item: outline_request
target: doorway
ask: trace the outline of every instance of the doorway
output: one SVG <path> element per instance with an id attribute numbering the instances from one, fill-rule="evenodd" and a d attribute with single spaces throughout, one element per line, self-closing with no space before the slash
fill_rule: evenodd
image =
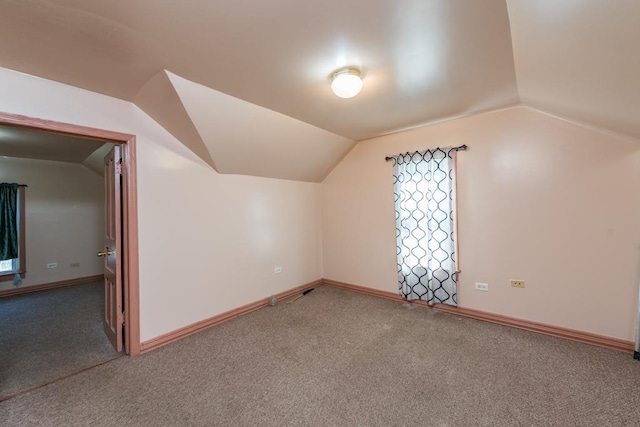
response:
<path id="1" fill-rule="evenodd" d="M 123 325 L 120 331 L 125 354 L 137 356 L 140 352 L 140 339 L 138 261 L 137 204 L 136 167 L 136 141 L 134 135 L 126 134 L 30 117 L 0 112 L 0 125 L 21 128 L 35 131 L 75 137 L 112 143 L 118 145 L 121 156 L 120 166 L 121 180 L 121 203 L 120 207 L 121 229 L 121 254 L 120 259 L 122 263 L 121 271 L 122 277 L 120 290 L 122 297 L 122 317 Z"/>

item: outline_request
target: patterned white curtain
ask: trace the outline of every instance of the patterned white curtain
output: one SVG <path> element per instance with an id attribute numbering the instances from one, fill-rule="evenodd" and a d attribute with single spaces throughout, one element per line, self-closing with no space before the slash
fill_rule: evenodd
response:
<path id="1" fill-rule="evenodd" d="M 424 300 L 430 304 L 439 303 L 457 306 L 457 286 L 454 233 L 454 215 L 453 160 L 456 152 L 456 148 L 440 148 L 432 150 L 402 154 L 394 157 L 394 183 L 399 293 L 408 300 Z"/>

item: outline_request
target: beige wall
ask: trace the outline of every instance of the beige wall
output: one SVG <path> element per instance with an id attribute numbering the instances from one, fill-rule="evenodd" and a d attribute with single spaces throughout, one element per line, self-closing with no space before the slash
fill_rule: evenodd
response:
<path id="1" fill-rule="evenodd" d="M 162 334 L 311 281 L 321 278 L 321 245 L 320 184 L 306 183 L 273 179 L 218 174 L 134 105 L 109 97 L 0 68 L 0 111 L 117 131 L 137 135 L 138 152 L 139 240 L 141 319 L 141 339 L 145 341 Z M 283 267 L 282 273 L 276 276 L 273 269 L 277 264 Z"/>
<path id="2" fill-rule="evenodd" d="M 323 277 L 397 293 L 392 173 L 392 163 L 383 161 L 385 156 L 432 147 L 468 144 L 471 150 L 459 154 L 458 184 L 460 267 L 459 302 L 461 306 L 628 340 L 633 338 L 640 264 L 640 145 L 554 118 L 524 106 L 457 120 L 360 142 L 323 182 Z M 526 280 L 526 289 L 509 288 L 509 279 Z M 474 282 L 489 283 L 489 292 L 474 291 Z"/>
<path id="3" fill-rule="evenodd" d="M 131 103 L 0 68 L 0 111 L 135 134 L 138 142 L 141 332 L 142 341 L 321 277 L 396 292 L 395 249 L 391 164 L 384 161 L 384 156 L 410 150 L 467 143 L 472 147 L 459 158 L 460 252 L 462 273 L 459 294 L 463 306 L 625 339 L 632 339 L 637 286 L 640 275 L 640 201 L 637 192 L 640 182 L 640 146 L 526 109 L 516 108 L 435 125 L 360 143 L 322 184 L 218 174 Z M 522 290 L 507 287 L 510 277 L 527 281 L 527 287 Z M 472 290 L 474 281 L 490 283 L 487 294 Z M 284 267 L 281 275 L 273 274 L 275 264 Z"/>
<path id="4" fill-rule="evenodd" d="M 103 265 L 94 253 L 102 247 L 102 237 L 104 210 L 103 181 L 101 177 L 79 164 L 60 162 L 0 157 L 0 182 L 15 182 L 28 185 L 25 196 L 26 203 L 25 212 L 27 273 L 19 287 L 23 287 L 101 274 Z M 11 282 L 0 282 L 0 290 L 15 288 Z M 50 269 L 45 266 L 49 263 L 57 263 L 59 267 Z M 80 263 L 80 267 L 71 268 L 70 263 Z"/>

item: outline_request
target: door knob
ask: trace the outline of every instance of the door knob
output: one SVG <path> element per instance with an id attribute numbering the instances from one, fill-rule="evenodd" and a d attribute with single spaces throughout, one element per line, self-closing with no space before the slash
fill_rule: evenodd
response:
<path id="1" fill-rule="evenodd" d="M 97 257 L 103 257 L 108 256 L 114 254 L 114 252 L 109 250 L 105 250 L 107 251 L 100 251 L 96 253 Z"/>

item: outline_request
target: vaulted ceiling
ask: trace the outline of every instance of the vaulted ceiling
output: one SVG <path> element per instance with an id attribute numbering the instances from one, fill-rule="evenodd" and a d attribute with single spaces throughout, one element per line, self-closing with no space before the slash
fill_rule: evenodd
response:
<path id="1" fill-rule="evenodd" d="M 438 120 L 524 103 L 640 140 L 640 55 L 636 54 L 640 38 L 640 2 L 636 0 L 343 0 L 110 0 L 4 0 L 0 17 L 0 66 L 32 74 L 133 102 L 220 173 L 236 173 L 319 182 L 357 141 Z M 364 88 L 359 96 L 347 100 L 334 97 L 329 88 L 331 72 L 347 64 L 359 67 L 364 73 Z"/>
<path id="2" fill-rule="evenodd" d="M 56 161 L 82 164 L 91 170 L 104 176 L 104 158 L 115 144 L 97 140 L 37 131 L 30 129 L 1 125 L 0 130 L 0 156 L 7 157 Z"/>
<path id="3" fill-rule="evenodd" d="M 8 157 L 25 158 L 81 163 L 95 151 L 105 143 L 100 141 L 49 133 L 37 132 L 27 129 L 5 126 L 0 126 L 0 155 Z"/>

